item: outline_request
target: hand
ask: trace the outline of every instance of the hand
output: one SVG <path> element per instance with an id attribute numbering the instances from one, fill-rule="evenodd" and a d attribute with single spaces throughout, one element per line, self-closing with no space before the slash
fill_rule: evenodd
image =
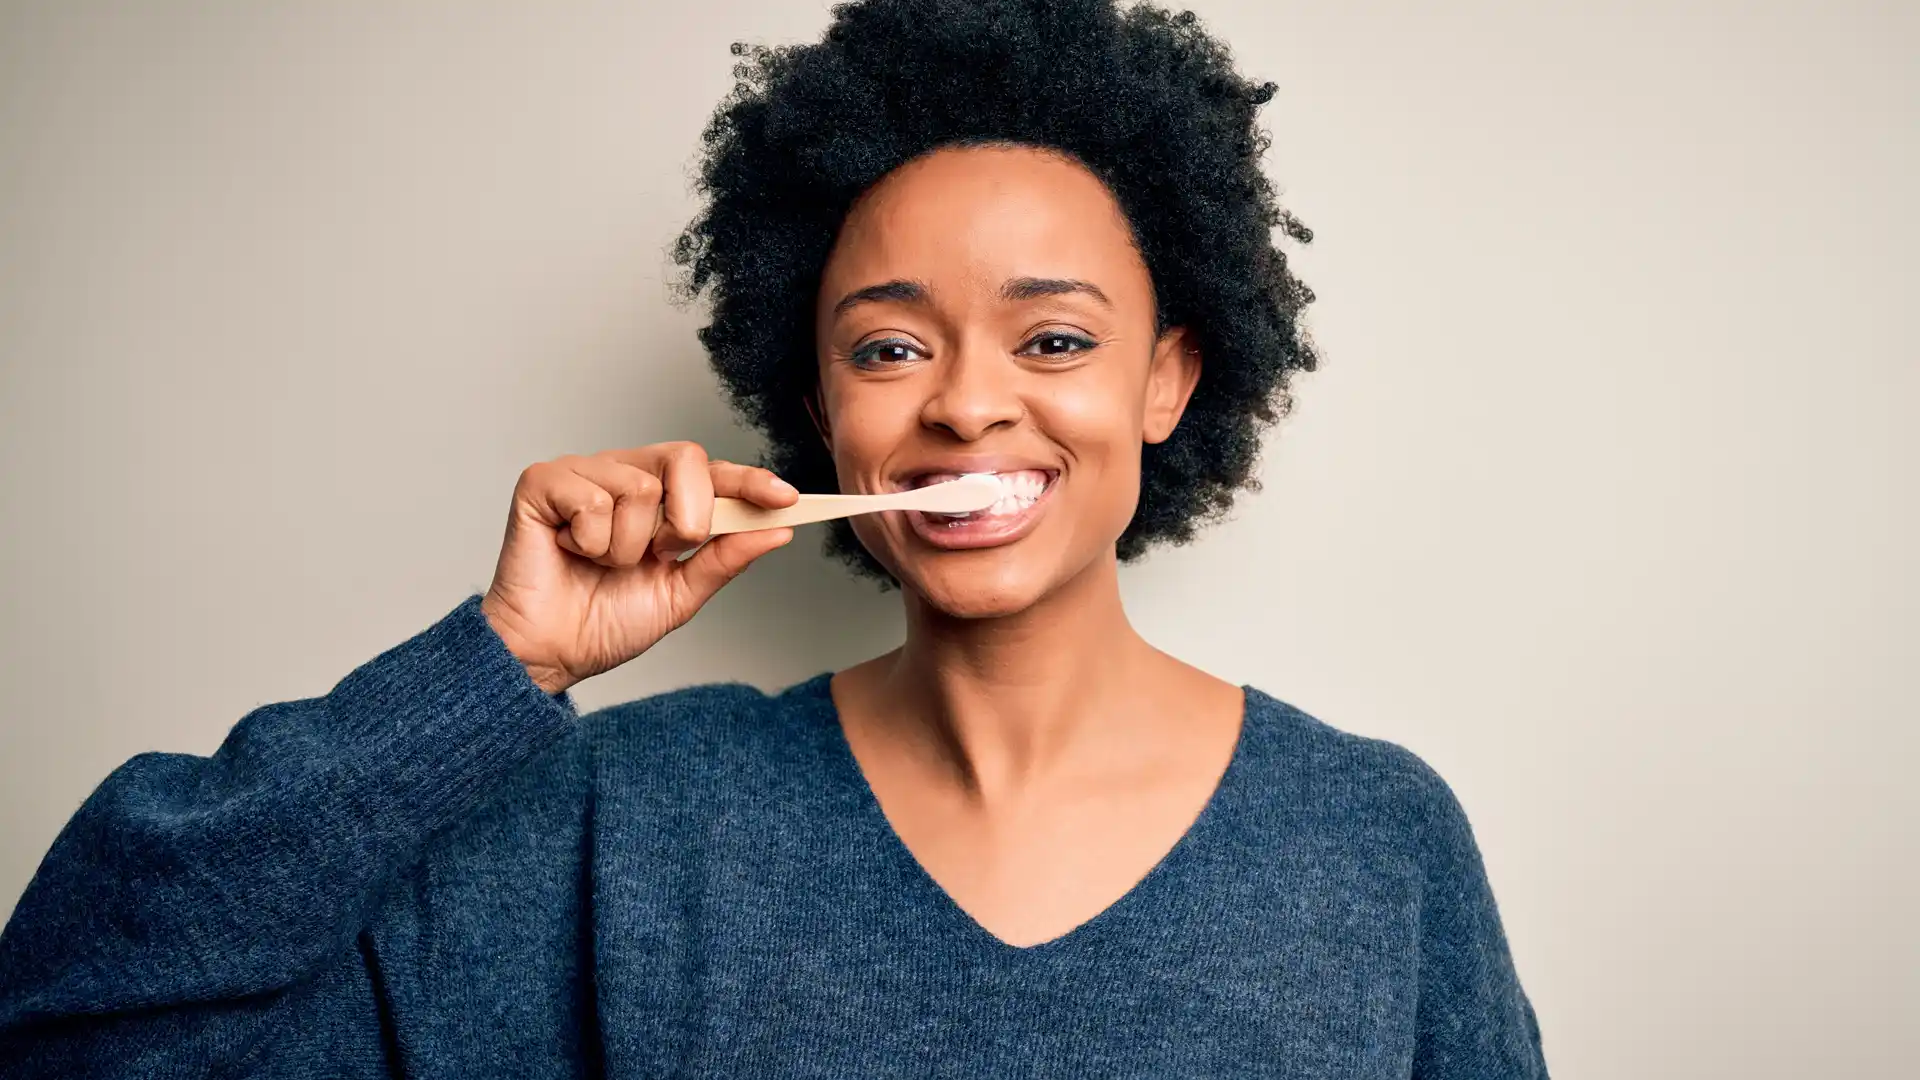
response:
<path id="1" fill-rule="evenodd" d="M 690 442 L 673 442 L 583 456 L 571 455 L 529 466 L 519 477 L 494 578 L 481 606 L 491 625 L 540 686 L 551 694 L 626 662 L 690 619 L 706 601 L 754 560 L 792 540 L 790 527 L 730 534 L 707 540 L 715 496 L 742 498 L 769 509 L 790 506 L 798 499 L 796 490 L 767 470 L 707 458 L 704 448 Z M 677 555 L 700 548 L 683 561 Z"/>

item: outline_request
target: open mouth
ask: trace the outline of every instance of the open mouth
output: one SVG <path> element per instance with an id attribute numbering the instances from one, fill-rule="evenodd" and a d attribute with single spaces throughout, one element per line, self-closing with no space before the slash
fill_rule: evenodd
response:
<path id="1" fill-rule="evenodd" d="M 999 500 L 984 509 L 961 514 L 921 514 L 930 523 L 953 529 L 972 522 L 1015 517 L 1025 512 L 1044 497 L 1058 475 L 1057 470 L 1026 469 L 1001 472 L 968 473 L 946 472 L 929 472 L 908 478 L 905 486 L 910 489 L 957 479 L 964 475 L 992 477 L 1001 487 Z"/>

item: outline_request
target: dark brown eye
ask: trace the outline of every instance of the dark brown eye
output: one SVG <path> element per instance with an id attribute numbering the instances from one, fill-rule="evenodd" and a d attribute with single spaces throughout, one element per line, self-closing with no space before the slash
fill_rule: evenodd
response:
<path id="1" fill-rule="evenodd" d="M 918 349 L 910 343 L 899 339 L 885 339 L 869 343 L 853 351 L 849 359 L 857 368 L 882 368 L 910 362 L 923 356 Z"/>
<path id="2" fill-rule="evenodd" d="M 1080 335 L 1058 332 L 1048 332 L 1036 336 L 1028 341 L 1021 351 L 1027 354 L 1047 356 L 1063 356 L 1093 348 L 1096 343 Z"/>

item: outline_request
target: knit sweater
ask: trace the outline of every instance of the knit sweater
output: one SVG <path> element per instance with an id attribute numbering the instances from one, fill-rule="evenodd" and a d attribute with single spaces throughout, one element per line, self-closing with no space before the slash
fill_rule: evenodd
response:
<path id="1" fill-rule="evenodd" d="M 1215 795 L 1168 855 L 1116 903 L 1055 941 L 1019 948 L 990 935 L 943 892 L 891 830 L 840 729 L 825 673 L 772 695 L 742 684 L 702 685 L 580 715 L 570 695 L 544 693 L 491 629 L 473 596 L 421 633 L 354 670 L 323 696 L 265 705 L 246 713 L 212 756 L 143 752 L 109 774 L 60 832 L 0 937 L 0 1075 L 31 1077 L 1052 1077 L 1545 1078 L 1536 1014 L 1519 982 L 1472 830 L 1452 790 L 1419 756 L 1396 744 L 1343 732 L 1249 686 L 1241 735 Z"/>

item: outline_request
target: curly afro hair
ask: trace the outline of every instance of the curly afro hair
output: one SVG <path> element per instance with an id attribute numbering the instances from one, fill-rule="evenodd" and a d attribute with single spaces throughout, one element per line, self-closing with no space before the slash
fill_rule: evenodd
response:
<path id="1" fill-rule="evenodd" d="M 818 389 L 813 311 L 823 267 L 854 199 L 899 165 L 943 146 L 1022 144 L 1064 153 L 1103 180 L 1124 212 L 1149 272 L 1161 330 L 1183 325 L 1202 356 L 1202 376 L 1172 437 L 1143 448 L 1140 498 L 1116 554 L 1129 562 L 1156 542 L 1183 543 L 1230 507 L 1236 490 L 1254 490 L 1261 430 L 1290 411 L 1289 374 L 1319 363 L 1300 316 L 1315 295 L 1290 272 L 1273 230 L 1306 244 L 1313 233 L 1280 206 L 1259 162 L 1271 140 L 1255 126 L 1255 113 L 1275 92 L 1275 84 L 1248 82 L 1190 11 L 1173 14 L 1144 4 L 1119 10 L 1110 0 L 865 0 L 837 5 L 823 41 L 780 48 L 734 44 L 736 85 L 705 128 L 697 185 L 705 206 L 672 247 L 682 299 L 708 298 L 712 317 L 699 336 L 734 408 L 768 438 L 765 465 L 806 491 L 837 491 L 837 474 L 804 403 Z M 825 548 L 887 584 L 894 581 L 843 520 L 833 523 Z"/>

